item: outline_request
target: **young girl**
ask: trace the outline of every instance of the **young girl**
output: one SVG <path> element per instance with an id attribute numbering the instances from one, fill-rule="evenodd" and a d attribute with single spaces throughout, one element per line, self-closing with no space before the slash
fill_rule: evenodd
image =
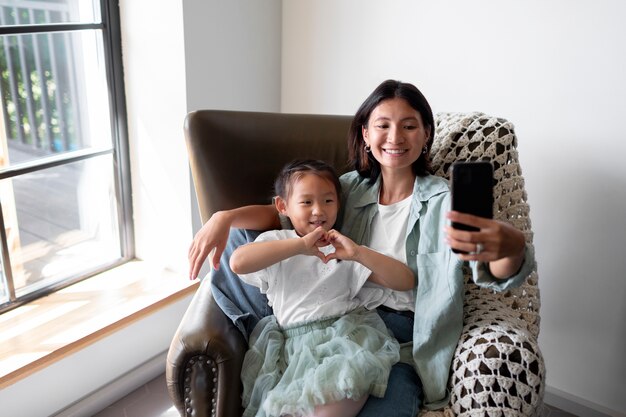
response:
<path id="1" fill-rule="evenodd" d="M 321 161 L 296 161 L 283 168 L 275 184 L 277 210 L 292 221 L 295 230 L 276 230 L 263 233 L 252 243 L 239 247 L 230 258 L 231 269 L 247 283 L 257 286 L 266 296 L 275 314 L 261 320 L 250 336 L 250 348 L 245 357 L 242 371 L 244 416 L 356 416 L 370 394 L 379 397 L 384 395 L 391 366 L 399 360 L 399 344 L 391 335 L 376 312 L 372 310 L 384 299 L 381 287 L 360 290 L 367 280 L 395 290 L 407 290 L 415 287 L 413 272 L 401 262 L 359 245 L 332 229 L 339 209 L 340 183 L 333 169 Z"/>

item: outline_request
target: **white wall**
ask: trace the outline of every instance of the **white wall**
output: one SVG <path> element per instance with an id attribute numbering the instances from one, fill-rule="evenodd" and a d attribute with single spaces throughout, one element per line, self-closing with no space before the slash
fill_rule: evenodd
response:
<path id="1" fill-rule="evenodd" d="M 435 111 L 482 111 L 511 120 L 515 124 L 531 210 L 539 271 L 542 306 L 540 343 L 547 365 L 547 385 L 552 388 L 615 411 L 626 413 L 626 362 L 623 355 L 626 344 L 626 222 L 623 217 L 626 212 L 626 133 L 622 125 L 626 108 L 626 27 L 622 22 L 626 12 L 626 4 L 618 0 L 490 1 L 449 0 L 434 2 L 407 0 L 384 2 L 369 0 L 291 0 L 283 2 L 282 111 L 289 112 L 353 114 L 363 99 L 384 79 L 395 78 L 416 84 L 429 99 Z"/>
<path id="2" fill-rule="evenodd" d="M 280 111 L 281 57 L 281 0 L 252 1 L 248 0 L 221 1 L 217 0 L 185 0 L 184 6 L 185 57 L 186 69 L 187 111 L 206 109 L 257 111 Z M 195 233 L 201 226 L 193 185 L 190 180 L 191 214 L 191 224 Z M 198 276 L 204 276 L 210 270 L 207 262 Z M 184 216 L 180 220 L 188 222 L 188 217 Z M 185 249 L 191 240 L 190 235 Z"/>
<path id="3" fill-rule="evenodd" d="M 280 107 L 280 89 L 281 75 L 280 71 L 281 47 L 281 0 L 258 1 L 242 0 L 223 1 L 217 0 L 185 0 L 184 5 L 185 58 L 186 64 L 187 101 L 188 110 L 211 109 L 258 111 L 278 111 Z"/>
<path id="4" fill-rule="evenodd" d="M 185 64 L 182 2 L 178 0 L 160 1 L 158 7 L 149 0 L 121 0 L 120 5 L 122 32 L 122 42 L 131 162 L 132 192 L 137 257 L 185 274 L 187 269 L 186 250 L 175 250 L 188 247 L 192 228 L 188 218 L 191 206 L 188 175 L 183 167 L 187 164 L 187 156 L 182 133 L 182 123 L 187 110 L 186 101 Z"/>
<path id="5" fill-rule="evenodd" d="M 191 110 L 206 108 L 277 111 L 280 106 L 281 3 L 277 0 L 254 2 L 239 0 L 225 2 L 214 0 L 163 0 L 157 7 L 149 0 L 120 1 L 122 24 L 122 40 L 131 160 L 134 217 L 137 257 L 186 274 L 188 269 L 187 250 L 193 233 L 198 227 L 197 205 L 188 171 L 187 153 L 183 133 L 184 116 Z M 195 222 L 190 221 L 190 212 Z"/>

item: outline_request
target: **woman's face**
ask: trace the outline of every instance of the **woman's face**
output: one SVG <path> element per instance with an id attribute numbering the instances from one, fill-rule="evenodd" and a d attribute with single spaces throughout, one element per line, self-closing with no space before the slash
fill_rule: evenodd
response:
<path id="1" fill-rule="evenodd" d="M 367 126 L 363 128 L 362 132 L 365 142 L 370 146 L 373 157 L 380 163 L 382 173 L 401 173 L 405 171 L 413 175 L 411 166 L 421 155 L 430 135 L 430 130 L 424 127 L 420 113 L 409 105 L 407 101 L 401 98 L 383 100 L 372 112 L 369 118 Z"/>

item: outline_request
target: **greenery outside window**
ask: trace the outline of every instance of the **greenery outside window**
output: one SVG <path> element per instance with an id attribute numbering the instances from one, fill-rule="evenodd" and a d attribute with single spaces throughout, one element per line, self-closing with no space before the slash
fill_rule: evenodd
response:
<path id="1" fill-rule="evenodd" d="M 0 313 L 131 259 L 134 255 L 130 203 L 130 184 L 122 69 L 118 3 L 110 0 L 0 0 L 0 244 L 2 248 L 0 275 Z"/>

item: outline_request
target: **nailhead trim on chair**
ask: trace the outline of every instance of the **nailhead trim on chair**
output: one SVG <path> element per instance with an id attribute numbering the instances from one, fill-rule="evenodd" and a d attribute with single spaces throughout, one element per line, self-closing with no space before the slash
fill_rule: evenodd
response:
<path id="1" fill-rule="evenodd" d="M 209 416 L 207 415 L 215 416 L 216 412 L 216 403 L 218 372 L 217 365 L 213 359 L 205 355 L 193 356 L 189 361 L 185 371 L 183 388 L 184 392 L 185 416 L 190 417 Z M 210 409 L 205 411 L 201 408 L 205 406 L 210 403 Z"/>

